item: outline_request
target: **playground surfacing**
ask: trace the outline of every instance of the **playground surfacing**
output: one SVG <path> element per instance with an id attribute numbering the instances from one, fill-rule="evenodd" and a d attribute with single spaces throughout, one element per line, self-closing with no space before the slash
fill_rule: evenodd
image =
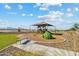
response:
<path id="1" fill-rule="evenodd" d="M 64 37 L 61 35 L 51 35 L 55 38 L 49 39 L 45 39 L 41 36 L 43 35 L 39 33 L 29 33 L 24 35 L 26 36 L 32 40 L 43 43 L 60 43 L 65 41 Z"/>

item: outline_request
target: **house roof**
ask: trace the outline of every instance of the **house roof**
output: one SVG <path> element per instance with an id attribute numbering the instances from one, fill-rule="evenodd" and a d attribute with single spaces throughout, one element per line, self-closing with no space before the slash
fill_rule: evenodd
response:
<path id="1" fill-rule="evenodd" d="M 41 22 L 39 23 L 34 24 L 31 26 L 54 26 L 45 22 Z"/>

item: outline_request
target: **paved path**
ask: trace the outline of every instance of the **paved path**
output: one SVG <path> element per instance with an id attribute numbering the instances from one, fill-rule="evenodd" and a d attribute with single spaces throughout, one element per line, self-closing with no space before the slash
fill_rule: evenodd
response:
<path id="1" fill-rule="evenodd" d="M 17 47 L 25 51 L 33 52 L 34 51 L 38 51 L 44 55 L 47 56 L 74 56 L 75 54 L 75 52 L 71 51 L 69 51 L 61 49 L 50 47 L 38 44 L 37 44 L 33 41 L 30 42 L 25 45 L 19 43 L 21 42 L 17 42 L 17 43 L 12 45 L 12 46 Z M 79 54 L 79 53 L 76 53 L 77 57 Z"/>

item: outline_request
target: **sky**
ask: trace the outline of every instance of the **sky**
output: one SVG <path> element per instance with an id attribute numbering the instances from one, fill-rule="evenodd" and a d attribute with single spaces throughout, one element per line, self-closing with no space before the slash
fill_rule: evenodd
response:
<path id="1" fill-rule="evenodd" d="M 79 3 L 0 3 L 0 28 L 7 27 L 15 27 L 18 28 L 16 27 L 30 28 L 28 27 L 32 25 L 32 24 L 44 21 L 55 26 L 56 26 L 57 29 L 67 29 L 71 27 L 73 27 L 71 26 L 75 23 L 79 23 Z"/>

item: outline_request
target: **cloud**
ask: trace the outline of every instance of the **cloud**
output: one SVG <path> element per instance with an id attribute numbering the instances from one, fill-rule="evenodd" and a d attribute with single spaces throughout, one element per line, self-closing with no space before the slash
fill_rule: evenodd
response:
<path id="1" fill-rule="evenodd" d="M 48 13 L 52 14 L 61 16 L 65 14 L 64 13 L 60 11 L 53 11 Z"/>
<path id="2" fill-rule="evenodd" d="M 41 6 L 41 3 L 35 3 L 34 7 L 33 5 L 34 8 L 37 7 Z"/>
<path id="3" fill-rule="evenodd" d="M 20 15 L 25 16 L 33 16 L 33 14 L 31 13 L 29 14 L 23 13 Z"/>
<path id="4" fill-rule="evenodd" d="M 53 12 L 49 12 L 49 14 L 41 16 L 38 16 L 39 19 L 50 21 L 62 21 L 62 16 L 65 14 L 59 11 L 51 11 Z"/>
<path id="5" fill-rule="evenodd" d="M 48 10 L 49 5 L 44 3 L 37 3 L 33 6 L 35 7 L 39 7 L 39 10 Z"/>
<path id="6" fill-rule="evenodd" d="M 62 6 L 62 4 L 60 3 L 37 3 L 34 5 L 34 9 L 35 7 L 39 7 L 40 10 L 49 10 L 49 7 L 52 6 Z"/>
<path id="7" fill-rule="evenodd" d="M 4 9 L 10 10 L 12 8 L 10 6 L 6 4 L 4 7 L 6 8 Z"/>
<path id="8" fill-rule="evenodd" d="M 46 11 L 44 10 L 50 10 L 46 7 L 41 7 L 38 9 Z"/>
<path id="9" fill-rule="evenodd" d="M 15 23 L 7 21 L 0 21 L 0 25 L 2 25 L 3 27 L 3 25 L 7 26 L 11 25 L 15 25 Z"/>
<path id="10" fill-rule="evenodd" d="M 70 12 L 72 11 L 71 8 L 68 8 L 67 11 Z"/>
<path id="11" fill-rule="evenodd" d="M 32 12 L 30 15 L 31 16 L 33 16 Z"/>
<path id="12" fill-rule="evenodd" d="M 50 3 L 47 5 L 52 6 L 57 6 L 61 7 L 63 5 L 60 3 Z"/>
<path id="13" fill-rule="evenodd" d="M 76 6 L 75 11 L 79 11 L 79 7 L 78 9 Z"/>
<path id="14" fill-rule="evenodd" d="M 70 17 L 74 16 L 73 13 L 66 13 L 67 18 L 68 17 Z"/>
<path id="15" fill-rule="evenodd" d="M 77 7 L 76 7 L 72 9 L 71 8 L 67 8 L 68 13 L 69 12 L 74 11 L 79 11 L 79 8 Z"/>
<path id="16" fill-rule="evenodd" d="M 20 4 L 19 3 L 18 7 L 21 11 L 23 8 L 24 7 Z"/>
<path id="17" fill-rule="evenodd" d="M 24 13 L 21 14 L 22 16 L 26 16 L 26 14 Z"/>
<path id="18" fill-rule="evenodd" d="M 31 13 L 26 16 L 33 16 L 33 14 Z"/>
<path id="19" fill-rule="evenodd" d="M 11 16 L 16 16 L 18 14 L 15 12 L 10 12 L 7 14 L 13 15 Z"/>
<path id="20" fill-rule="evenodd" d="M 62 4 L 60 3 L 37 3 L 33 6 L 36 7 L 45 7 L 54 6 L 58 5 L 56 6 L 62 6 Z"/>
<path id="21" fill-rule="evenodd" d="M 72 24 L 74 22 L 72 21 L 66 21 L 67 24 Z"/>

